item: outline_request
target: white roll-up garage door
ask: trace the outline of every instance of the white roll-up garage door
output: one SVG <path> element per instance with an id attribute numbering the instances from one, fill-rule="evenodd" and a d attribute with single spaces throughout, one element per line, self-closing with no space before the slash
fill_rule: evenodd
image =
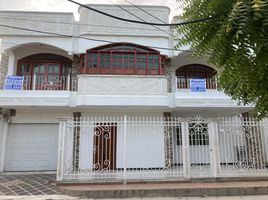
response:
<path id="1" fill-rule="evenodd" d="M 5 165 L 5 171 L 31 171 L 56 170 L 57 164 L 58 131 L 59 132 L 57 124 L 12 124 L 9 129 L 7 144 L 6 160 Z"/>

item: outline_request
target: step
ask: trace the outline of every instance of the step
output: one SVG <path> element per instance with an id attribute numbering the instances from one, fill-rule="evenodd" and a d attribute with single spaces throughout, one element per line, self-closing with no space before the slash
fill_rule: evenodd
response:
<path id="1" fill-rule="evenodd" d="M 183 197 L 206 196 L 229 196 L 252 195 L 261 195 L 268 194 L 268 181 L 261 181 L 258 180 L 254 181 L 235 181 L 213 182 L 170 182 L 148 183 L 144 182 L 123 183 L 113 183 L 81 184 L 57 184 L 57 190 L 63 194 L 80 197 L 92 198 L 96 199 L 111 198 L 119 198 L 142 197 Z"/>

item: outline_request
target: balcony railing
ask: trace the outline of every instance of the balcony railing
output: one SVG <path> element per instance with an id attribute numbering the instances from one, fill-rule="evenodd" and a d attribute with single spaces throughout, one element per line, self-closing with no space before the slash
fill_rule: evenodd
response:
<path id="1" fill-rule="evenodd" d="M 187 91 L 191 90 L 191 79 L 195 79 L 193 78 L 184 78 L 176 77 L 176 80 L 177 90 L 182 91 Z M 208 91 L 217 90 L 218 88 L 217 81 L 217 77 L 211 77 L 213 78 L 208 78 L 204 79 L 206 80 L 206 90 Z"/>
<path id="2" fill-rule="evenodd" d="M 35 75 L 33 76 L 24 76 L 23 87 L 22 85 L 22 90 L 45 90 L 64 91 L 77 91 L 77 77 L 71 77 L 70 75 L 64 76 L 53 76 L 55 75 L 41 76 Z M 3 80 L 0 84 L 0 89 L 5 89 L 5 80 Z"/>

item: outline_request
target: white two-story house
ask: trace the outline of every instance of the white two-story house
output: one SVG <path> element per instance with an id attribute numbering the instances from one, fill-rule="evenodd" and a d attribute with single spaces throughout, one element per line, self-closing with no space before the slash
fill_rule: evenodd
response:
<path id="1" fill-rule="evenodd" d="M 0 73 L 0 172 L 29 171 L 57 171 L 59 181 L 78 178 L 90 179 L 109 178 L 125 179 L 138 178 L 181 177 L 186 178 L 204 176 L 209 177 L 242 175 L 247 170 L 257 169 L 262 175 L 266 168 L 266 143 L 261 142 L 265 139 L 265 124 L 251 123 L 250 128 L 255 133 L 254 140 L 259 142 L 249 144 L 249 140 L 244 137 L 248 132 L 240 118 L 232 118 L 253 109 L 253 105 L 241 105 L 219 90 L 217 83 L 218 67 L 207 64 L 206 59 L 193 59 L 190 49 L 186 48 L 182 51 L 174 51 L 174 31 L 167 27 L 156 28 L 146 25 L 123 22 L 80 7 L 79 9 L 80 21 L 75 21 L 72 13 L 0 11 L 1 64 Z M 124 18 L 135 19 L 131 14 L 114 5 L 89 5 L 99 10 Z M 143 6 L 141 7 L 168 24 L 170 9 L 163 6 Z M 124 5 L 123 8 L 147 21 L 160 23 L 157 19 L 137 8 Z M 250 161 L 257 144 L 261 150 L 258 163 Z M 15 88 L 7 85 L 16 78 L 20 78 Z M 196 80 L 200 86 L 193 85 Z M 235 130 L 229 130 L 233 125 Z"/>

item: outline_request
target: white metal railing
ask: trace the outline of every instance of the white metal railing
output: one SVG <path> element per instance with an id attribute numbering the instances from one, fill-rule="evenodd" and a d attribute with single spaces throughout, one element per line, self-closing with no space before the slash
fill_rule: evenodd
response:
<path id="1" fill-rule="evenodd" d="M 57 179 L 72 179 L 76 178 L 85 179 L 104 179 L 111 178 L 124 180 L 133 179 L 152 178 L 183 177 L 183 171 L 182 166 L 178 163 L 174 162 L 172 147 L 172 136 L 177 129 L 181 127 L 181 122 L 176 120 L 163 120 L 163 118 L 131 118 L 123 117 L 97 118 L 84 118 L 63 122 L 62 121 L 61 125 L 65 131 L 60 130 L 61 135 L 60 138 L 64 138 L 60 146 L 59 159 L 64 161 L 58 165 L 62 167 L 63 172 L 59 172 L 62 176 Z"/>
<path id="2" fill-rule="evenodd" d="M 191 78 L 180 77 L 176 77 L 176 86 L 178 90 L 184 90 L 189 91 L 191 88 Z M 217 81 L 217 77 L 214 77 L 210 78 L 206 78 L 206 87 L 207 91 L 217 90 L 218 88 Z"/>
<path id="3" fill-rule="evenodd" d="M 222 118 L 218 124 L 219 132 L 218 131 L 220 160 L 219 161 L 220 169 L 219 173 L 223 176 L 266 176 L 268 172 L 268 124 L 257 121 L 253 118 Z"/>
<path id="4" fill-rule="evenodd" d="M 112 179 L 125 181 L 133 179 L 150 179 L 191 178 L 204 177 L 208 178 L 213 177 L 268 176 L 268 124 L 258 122 L 254 119 L 232 118 L 220 118 L 215 121 L 197 116 L 191 119 L 150 117 L 125 117 L 97 117 L 70 119 L 60 123 L 59 158 L 57 177 L 59 181 L 72 179 L 89 180 L 100 180 Z"/>
<path id="5" fill-rule="evenodd" d="M 47 75 L 49 76 L 40 76 L 36 75 L 32 76 L 24 76 L 24 80 L 22 90 L 58 90 L 65 91 L 63 90 L 70 91 L 77 91 L 77 77 L 72 77 L 70 74 L 66 76 Z M 4 89 L 5 87 L 5 80 L 2 80 L 0 84 L 0 89 Z"/>

